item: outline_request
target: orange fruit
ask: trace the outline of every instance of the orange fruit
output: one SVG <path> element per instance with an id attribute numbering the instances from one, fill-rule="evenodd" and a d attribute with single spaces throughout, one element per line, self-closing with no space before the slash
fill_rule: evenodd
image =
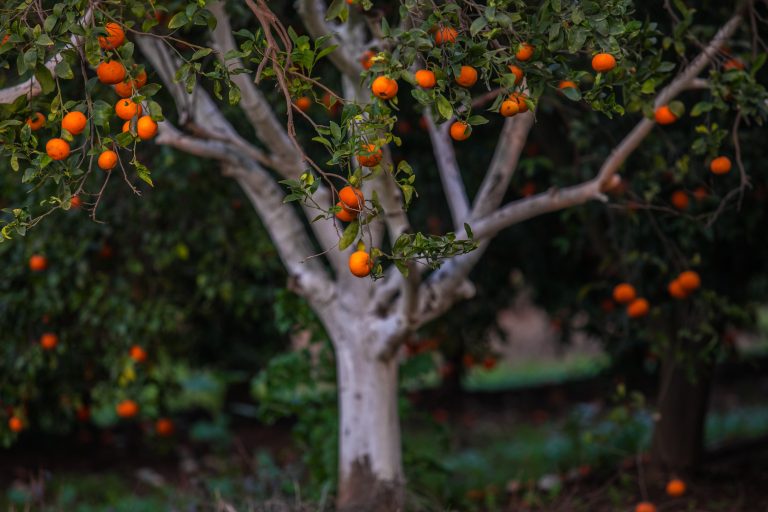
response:
<path id="1" fill-rule="evenodd" d="M 307 112 L 310 108 L 312 104 L 312 100 L 308 97 L 304 96 L 297 99 L 294 104 L 295 104 L 297 108 L 303 112 Z"/>
<path id="2" fill-rule="evenodd" d="M 10 36 L 9 34 L 5 34 L 0 42 L 0 47 L 4 46 L 10 38 Z"/>
<path id="3" fill-rule="evenodd" d="M 339 198 L 345 207 L 355 212 L 360 212 L 364 204 L 364 196 L 362 190 L 349 186 L 344 186 L 339 192 Z"/>
<path id="4" fill-rule="evenodd" d="M 137 415 L 139 411 L 139 406 L 135 401 L 128 399 L 122 401 L 117 404 L 116 409 L 117 415 L 121 418 L 129 418 L 133 417 Z"/>
<path id="5" fill-rule="evenodd" d="M 724 156 L 719 156 L 711 161 L 710 165 L 710 169 L 713 174 L 720 175 L 728 173 L 731 169 L 732 165 L 731 161 L 728 157 Z"/>
<path id="6" fill-rule="evenodd" d="M 649 304 L 647 300 L 643 298 L 638 298 L 633 301 L 627 306 L 627 313 L 630 318 L 640 318 L 646 316 L 648 313 L 650 308 Z"/>
<path id="7" fill-rule="evenodd" d="M 148 115 L 144 115 L 139 118 L 137 122 L 137 133 L 140 139 L 145 140 L 151 139 L 156 135 L 158 130 L 158 126 L 156 122 Z"/>
<path id="8" fill-rule="evenodd" d="M 655 506 L 649 502 L 642 502 L 637 504 L 635 508 L 635 512 L 657 512 L 657 510 Z"/>
<path id="9" fill-rule="evenodd" d="M 671 110 L 668 105 L 664 105 L 659 107 L 655 111 L 654 116 L 657 123 L 661 125 L 668 125 L 673 123 L 677 121 L 677 117 Z"/>
<path id="10" fill-rule="evenodd" d="M 627 304 L 632 302 L 637 296 L 635 288 L 631 284 L 625 283 L 620 283 L 614 287 L 612 295 L 615 301 L 620 304 Z"/>
<path id="11" fill-rule="evenodd" d="M 61 160 L 65 159 L 69 156 L 70 152 L 70 147 L 68 143 L 64 140 L 60 138 L 54 138 L 49 140 L 46 144 L 46 152 L 48 156 L 54 160 Z"/>
<path id="12" fill-rule="evenodd" d="M 415 72 L 415 80 L 417 84 L 421 87 L 426 89 L 433 88 L 436 84 L 436 78 L 434 72 L 428 70 L 422 69 Z"/>
<path id="13" fill-rule="evenodd" d="M 524 197 L 529 197 L 533 196 L 536 192 L 537 188 L 536 189 L 536 184 L 532 181 L 527 181 L 521 188 L 521 195 Z"/>
<path id="14" fill-rule="evenodd" d="M 115 151 L 109 150 L 104 150 L 99 156 L 97 162 L 99 168 L 106 171 L 110 171 L 117 165 L 118 161 L 118 155 Z"/>
<path id="15" fill-rule="evenodd" d="M 61 124 L 62 128 L 66 129 L 70 134 L 75 135 L 82 133 L 86 126 L 87 122 L 87 117 L 81 112 L 77 111 L 73 111 L 66 114 L 63 118 Z"/>
<path id="16" fill-rule="evenodd" d="M 16 416 L 12 416 L 8 421 L 9 429 L 13 432 L 17 433 L 22 431 L 24 427 L 22 420 Z"/>
<path id="17" fill-rule="evenodd" d="M 57 346 L 58 342 L 58 338 L 55 334 L 47 332 L 42 335 L 39 341 L 42 348 L 46 350 L 53 350 Z"/>
<path id="18" fill-rule="evenodd" d="M 335 214 L 336 218 L 343 222 L 350 222 L 356 218 L 359 212 L 350 210 L 340 201 L 335 205 L 341 208 L 341 210 Z"/>
<path id="19" fill-rule="evenodd" d="M 528 106 L 525 100 L 527 97 L 525 94 L 516 92 L 510 95 L 509 99 L 517 102 L 518 104 L 519 112 L 523 113 L 524 112 L 528 111 Z"/>
<path id="20" fill-rule="evenodd" d="M 134 345 L 130 348 L 129 353 L 130 357 L 134 362 L 141 363 L 145 362 L 147 358 L 147 354 L 145 350 L 141 346 L 137 345 Z"/>
<path id="21" fill-rule="evenodd" d="M 506 117 L 510 117 L 516 115 L 519 111 L 519 105 L 517 101 L 508 99 L 508 100 L 503 101 L 500 107 L 500 112 L 502 116 Z"/>
<path id="22" fill-rule="evenodd" d="M 124 65 L 115 60 L 101 62 L 98 66 L 96 71 L 99 81 L 102 83 L 112 85 L 122 82 L 126 76 L 126 71 Z"/>
<path id="23" fill-rule="evenodd" d="M 470 88 L 476 83 L 478 78 L 478 74 L 476 69 L 470 66 L 461 66 L 459 75 L 455 79 L 456 83 L 460 86 L 466 88 Z"/>
<path id="24" fill-rule="evenodd" d="M 682 286 L 680 282 L 679 278 L 670 282 L 668 286 L 668 291 L 671 297 L 680 300 L 687 298 L 688 293 Z"/>
<path id="25" fill-rule="evenodd" d="M 360 62 L 362 66 L 365 70 L 369 70 L 373 64 L 373 57 L 375 56 L 375 52 L 369 50 L 364 52 L 361 58 L 360 57 Z"/>
<path id="26" fill-rule="evenodd" d="M 114 85 L 114 89 L 117 95 L 122 98 L 127 98 L 132 96 L 134 87 L 133 88 L 134 81 L 123 81 Z"/>
<path id="27" fill-rule="evenodd" d="M 73 209 L 79 209 L 82 205 L 82 200 L 76 195 L 75 195 L 71 197 L 70 202 L 70 207 Z"/>
<path id="28" fill-rule="evenodd" d="M 36 112 L 36 113 L 26 120 L 26 124 L 29 125 L 32 131 L 36 131 L 40 129 L 45 125 L 46 119 L 44 115 L 40 112 Z"/>
<path id="29" fill-rule="evenodd" d="M 457 30 L 451 27 L 439 27 L 434 34 L 434 40 L 436 45 L 442 45 L 448 43 L 455 43 L 458 34 Z"/>
<path id="30" fill-rule="evenodd" d="M 125 120 L 129 120 L 134 117 L 140 115 L 142 111 L 141 105 L 138 104 L 129 99 L 121 99 L 116 103 L 115 110 L 116 113 L 119 118 Z"/>
<path id="31" fill-rule="evenodd" d="M 678 479 L 673 479 L 668 482 L 666 487 L 666 491 L 669 496 L 674 497 L 680 497 L 685 493 L 686 489 L 686 485 L 682 480 Z"/>
<path id="32" fill-rule="evenodd" d="M 535 47 L 526 42 L 520 44 L 517 51 L 515 55 L 516 59 L 523 62 L 530 60 L 534 53 Z"/>
<path id="33" fill-rule="evenodd" d="M 134 79 L 136 88 L 139 89 L 143 87 L 146 85 L 148 77 L 146 71 L 143 70 L 137 74 Z"/>
<path id="34" fill-rule="evenodd" d="M 696 200 L 698 201 L 702 201 L 708 197 L 708 193 L 706 188 L 703 186 L 699 186 L 693 191 L 693 195 Z"/>
<path id="35" fill-rule="evenodd" d="M 124 123 L 121 130 L 122 132 L 126 132 L 130 131 L 130 120 L 128 120 L 124 122 Z"/>
<path id="36" fill-rule="evenodd" d="M 511 73 L 515 75 L 515 79 L 514 84 L 517 85 L 521 82 L 524 77 L 524 73 L 523 70 L 519 67 L 515 65 L 509 65 L 508 67 Z"/>
<path id="37" fill-rule="evenodd" d="M 608 72 L 615 68 L 616 64 L 616 60 L 614 56 L 608 53 L 598 53 L 593 57 L 592 62 L 592 67 L 595 72 L 602 73 Z"/>
<path id="38" fill-rule="evenodd" d="M 686 210 L 689 206 L 689 200 L 688 196 L 684 190 L 678 190 L 673 193 L 671 197 L 671 201 L 674 207 L 682 211 Z"/>
<path id="39" fill-rule="evenodd" d="M 380 163 L 382 159 L 382 150 L 374 145 L 372 144 L 367 144 L 362 147 L 363 151 L 369 154 L 363 155 L 357 155 L 357 159 L 360 165 L 364 167 L 374 167 Z"/>
<path id="40" fill-rule="evenodd" d="M 733 58 L 727 60 L 723 65 L 723 71 L 740 70 L 744 70 L 746 65 L 739 59 Z"/>
<path id="41" fill-rule="evenodd" d="M 349 269 L 352 274 L 360 278 L 368 276 L 373 268 L 373 264 L 369 254 L 364 251 L 356 251 L 351 254 L 349 258 Z"/>
<path id="42" fill-rule="evenodd" d="M 372 82 L 371 89 L 374 95 L 382 99 L 387 100 L 394 98 L 398 91 L 398 85 L 396 81 L 386 76 L 379 76 Z"/>
<path id="43" fill-rule="evenodd" d="M 563 80 L 559 82 L 558 87 L 559 91 L 567 88 L 571 88 L 578 89 L 578 88 L 577 84 L 573 81 L 569 80 Z"/>
<path id="44" fill-rule="evenodd" d="M 110 50 L 115 49 L 122 45 L 125 40 L 125 32 L 119 24 L 110 22 L 106 24 L 105 28 L 107 32 L 108 36 L 99 36 L 98 40 L 101 48 Z"/>
<path id="45" fill-rule="evenodd" d="M 677 279 L 684 290 L 689 293 L 695 291 L 700 287 L 701 283 L 701 279 L 698 273 L 694 271 L 689 270 L 683 272 L 679 275 Z"/>
<path id="46" fill-rule="evenodd" d="M 450 135 L 454 140 L 458 141 L 462 141 L 468 139 L 471 134 L 471 129 L 467 123 L 463 121 L 455 121 L 450 128 Z"/>
<path id="47" fill-rule="evenodd" d="M 161 418 L 156 421 L 155 426 L 155 431 L 159 437 L 169 437 L 173 435 L 174 431 L 174 425 L 171 419 L 165 418 Z"/>
<path id="48" fill-rule="evenodd" d="M 29 268 L 34 272 L 39 272 L 45 270 L 47 267 L 47 259 L 44 255 L 35 254 L 30 257 L 29 262 Z"/>

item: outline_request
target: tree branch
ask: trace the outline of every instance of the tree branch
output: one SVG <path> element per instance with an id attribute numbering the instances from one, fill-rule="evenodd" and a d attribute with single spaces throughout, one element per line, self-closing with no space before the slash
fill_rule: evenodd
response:
<path id="1" fill-rule="evenodd" d="M 469 211 L 469 203 L 454 150 L 448 134 L 449 123 L 445 123 L 440 127 L 436 126 L 429 111 L 425 110 L 424 114 L 443 188 L 454 224 L 454 228 L 457 233 L 463 231 L 463 224 L 468 219 Z"/>
<path id="2" fill-rule="evenodd" d="M 340 31 L 337 27 L 333 29 L 326 23 L 325 18 L 326 7 L 322 0 L 299 0 L 298 5 L 298 11 L 305 26 L 311 36 L 315 39 L 332 34 L 331 42 L 338 45 L 336 49 L 328 55 L 329 59 L 337 68 L 340 72 L 355 81 L 359 80 L 360 74 L 363 70 L 361 64 L 352 56 L 348 53 L 349 41 L 344 40 L 340 35 Z"/>

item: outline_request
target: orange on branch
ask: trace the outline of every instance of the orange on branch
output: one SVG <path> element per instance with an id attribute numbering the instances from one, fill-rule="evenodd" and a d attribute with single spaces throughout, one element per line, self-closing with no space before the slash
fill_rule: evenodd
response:
<path id="1" fill-rule="evenodd" d="M 398 91 L 398 85 L 396 81 L 389 77 L 385 76 L 378 76 L 373 82 L 371 86 L 372 93 L 379 98 L 386 100 L 394 98 Z"/>
<path id="2" fill-rule="evenodd" d="M 118 161 L 118 155 L 115 151 L 109 150 L 104 150 L 99 156 L 97 162 L 98 167 L 103 170 L 108 171 L 112 169 L 117 165 Z"/>
<path id="3" fill-rule="evenodd" d="M 87 118 L 82 112 L 76 111 L 72 111 L 65 115 L 62 120 L 61 126 L 73 135 L 78 135 L 83 132 L 87 124 Z"/>
<path id="4" fill-rule="evenodd" d="M 502 116 L 506 117 L 510 117 L 516 115 L 520 110 L 519 105 L 517 101 L 508 99 L 508 100 L 503 101 L 500 107 L 500 112 Z"/>
<path id="5" fill-rule="evenodd" d="M 656 506 L 649 502 L 642 502 L 637 504 L 635 508 L 635 512 L 657 512 Z"/>
<path id="6" fill-rule="evenodd" d="M 441 45 L 449 43 L 455 43 L 458 34 L 457 30 L 451 27 L 439 27 L 434 34 L 434 40 L 436 45 Z"/>
<path id="7" fill-rule="evenodd" d="M 362 147 L 362 150 L 367 154 L 361 155 L 357 155 L 357 160 L 360 165 L 364 167 L 375 167 L 381 162 L 383 155 L 381 148 L 377 148 L 374 144 L 367 144 Z"/>
<path id="8" fill-rule="evenodd" d="M 369 275 L 373 268 L 373 263 L 368 253 L 364 251 L 356 251 L 351 254 L 348 262 L 350 271 L 354 275 L 361 278 Z"/>
<path id="9" fill-rule="evenodd" d="M 627 304 L 633 301 L 637 296 L 635 288 L 631 284 L 627 283 L 620 283 L 614 287 L 612 294 L 613 298 L 617 303 L 622 304 Z"/>
<path id="10" fill-rule="evenodd" d="M 124 80 L 126 76 L 126 70 L 122 63 L 115 60 L 100 62 L 96 70 L 99 81 L 104 84 L 113 85 L 118 84 Z"/>
<path id="11" fill-rule="evenodd" d="M 43 334 L 40 338 L 39 342 L 41 346 L 44 350 L 54 350 L 58 343 L 58 339 L 57 335 L 49 332 Z"/>
<path id="12" fill-rule="evenodd" d="M 306 96 L 301 96 L 303 97 L 298 98 L 294 103 L 299 110 L 303 112 L 307 112 L 311 108 L 312 102 L 310 98 Z"/>
<path id="13" fill-rule="evenodd" d="M 155 426 L 155 430 L 156 434 L 160 437 L 169 437 L 173 435 L 175 429 L 172 420 L 165 418 L 161 418 L 156 421 Z"/>
<path id="14" fill-rule="evenodd" d="M 361 212 L 364 204 L 364 197 L 363 193 L 360 189 L 350 186 L 344 186 L 339 192 L 339 198 L 346 208 L 356 212 Z"/>
<path id="15" fill-rule="evenodd" d="M 561 80 L 558 85 L 558 89 L 562 91 L 564 89 L 569 88 L 578 89 L 578 88 L 577 84 L 573 81 L 569 80 Z"/>
<path id="16" fill-rule="evenodd" d="M 127 399 L 120 402 L 116 405 L 116 409 L 117 415 L 121 418 L 130 418 L 134 417 L 138 414 L 139 410 L 139 406 L 134 400 Z"/>
<path id="17" fill-rule="evenodd" d="M 26 124 L 29 125 L 32 131 L 36 131 L 40 129 L 45 126 L 46 121 L 46 117 L 40 112 L 36 112 L 30 117 L 26 120 Z"/>
<path id="18" fill-rule="evenodd" d="M 415 80 L 417 84 L 421 87 L 426 89 L 433 88 L 436 84 L 436 78 L 434 72 L 424 69 L 422 69 L 415 72 Z"/>
<path id="19" fill-rule="evenodd" d="M 141 346 L 137 345 L 132 345 L 129 351 L 129 355 L 132 360 L 137 363 L 141 363 L 145 362 L 147 358 L 147 354 L 145 350 Z"/>
<path id="20" fill-rule="evenodd" d="M 638 298 L 633 301 L 627 306 L 627 313 L 629 317 L 635 319 L 640 318 L 645 316 L 649 313 L 650 307 L 649 303 L 646 299 L 642 298 Z"/>
<path id="21" fill-rule="evenodd" d="M 64 160 L 69 156 L 70 152 L 70 145 L 64 140 L 60 138 L 54 138 L 49 140 L 46 144 L 46 152 L 49 157 L 54 160 Z"/>
<path id="22" fill-rule="evenodd" d="M 471 128 L 466 122 L 462 121 L 455 121 L 450 128 L 450 135 L 454 140 L 459 141 L 463 141 L 469 138 L 471 134 Z"/>
<path id="23" fill-rule="evenodd" d="M 731 160 L 725 156 L 719 156 L 711 161 L 710 166 L 710 171 L 714 174 L 719 175 L 726 174 L 731 171 L 732 165 Z"/>
<path id="24" fill-rule="evenodd" d="M 701 283 L 701 279 L 698 273 L 694 271 L 689 270 L 683 272 L 679 275 L 677 279 L 684 290 L 689 293 L 695 291 L 700 287 Z"/>
<path id="25" fill-rule="evenodd" d="M 24 425 L 21 419 L 13 415 L 8 421 L 8 425 L 10 430 L 15 433 L 18 433 L 22 431 L 24 427 Z"/>
<path id="26" fill-rule="evenodd" d="M 123 44 L 125 40 L 125 35 L 124 31 L 120 25 L 116 23 L 111 22 L 106 24 L 105 28 L 107 32 L 107 36 L 99 36 L 98 40 L 101 48 L 104 49 L 112 50 L 117 48 Z"/>
<path id="27" fill-rule="evenodd" d="M 158 128 L 158 124 L 148 115 L 144 115 L 139 118 L 137 122 L 137 134 L 141 140 L 148 140 L 152 138 L 157 134 Z"/>
<path id="28" fill-rule="evenodd" d="M 524 73 L 522 69 L 519 67 L 515 65 L 509 65 L 508 68 L 511 73 L 515 75 L 515 79 L 514 83 L 515 85 L 519 85 L 521 81 L 522 81 L 524 77 Z"/>
<path id="29" fill-rule="evenodd" d="M 535 47 L 526 42 L 520 44 L 515 55 L 516 59 L 522 62 L 527 61 L 531 59 L 534 53 Z"/>
<path id="30" fill-rule="evenodd" d="M 373 57 L 375 56 L 375 52 L 369 50 L 364 52 L 361 58 L 360 57 L 360 62 L 362 66 L 365 70 L 369 70 L 373 65 Z"/>
<path id="31" fill-rule="evenodd" d="M 30 257 L 28 264 L 30 269 L 34 272 L 40 272 L 46 269 L 48 264 L 47 259 L 44 255 L 35 254 Z"/>
<path id="32" fill-rule="evenodd" d="M 476 83 L 478 78 L 478 74 L 476 69 L 470 66 L 461 66 L 459 75 L 455 77 L 455 80 L 458 85 L 465 88 L 470 88 Z"/>
<path id="33" fill-rule="evenodd" d="M 674 497 L 679 497 L 684 495 L 686 490 L 686 485 L 682 480 L 678 479 L 673 479 L 668 482 L 666 488 L 666 492 L 669 496 Z"/>
<path id="34" fill-rule="evenodd" d="M 690 201 L 688 196 L 686 192 L 682 190 L 678 190 L 672 193 L 671 200 L 673 206 L 677 209 L 681 211 L 687 210 L 689 206 Z"/>
<path id="35" fill-rule="evenodd" d="M 616 60 L 614 56 L 608 53 L 598 53 L 593 57 L 592 62 L 592 66 L 593 70 L 599 73 L 603 73 L 608 72 L 615 68 L 616 64 Z"/>
<path id="36" fill-rule="evenodd" d="M 668 286 L 668 291 L 670 296 L 678 300 L 682 300 L 687 298 L 688 293 L 683 287 L 680 282 L 679 278 L 670 282 Z"/>
<path id="37" fill-rule="evenodd" d="M 678 119 L 676 115 L 671 110 L 668 105 L 664 105 L 659 107 L 655 111 L 654 116 L 657 123 L 661 125 L 668 125 L 674 123 Z"/>
<path id="38" fill-rule="evenodd" d="M 335 213 L 336 218 L 343 222 L 350 222 L 354 220 L 357 216 L 359 212 L 348 209 L 345 204 L 340 201 L 335 205 L 341 208 L 341 210 Z"/>
<path id="39" fill-rule="evenodd" d="M 140 115 L 142 111 L 141 105 L 138 104 L 129 99 L 121 99 L 116 103 L 115 110 L 117 116 L 121 119 L 125 120 L 129 120 L 134 117 Z"/>

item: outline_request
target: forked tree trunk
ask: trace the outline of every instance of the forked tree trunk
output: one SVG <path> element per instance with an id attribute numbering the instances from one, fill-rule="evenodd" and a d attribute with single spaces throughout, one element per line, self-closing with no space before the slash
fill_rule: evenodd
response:
<path id="1" fill-rule="evenodd" d="M 704 430 L 711 385 L 711 365 L 704 363 L 695 365 L 694 379 L 684 365 L 674 359 L 671 354 L 667 354 L 662 362 L 658 402 L 659 418 L 655 425 L 652 443 L 652 461 L 664 469 L 674 471 L 683 471 L 695 467 L 702 457 L 704 445 Z"/>
<path id="2" fill-rule="evenodd" d="M 364 339 L 348 343 L 336 344 L 340 413 L 339 438 L 339 482 L 337 509 L 341 511 L 370 512 L 391 512 L 403 510 L 404 492 L 404 479 L 401 456 L 401 443 L 397 404 L 397 381 L 398 363 L 396 359 L 384 363 L 368 353 L 370 345 Z"/>

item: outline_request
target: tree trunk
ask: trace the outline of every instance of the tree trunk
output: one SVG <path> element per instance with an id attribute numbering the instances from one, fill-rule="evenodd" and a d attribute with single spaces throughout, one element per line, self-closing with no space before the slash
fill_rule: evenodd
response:
<path id="1" fill-rule="evenodd" d="M 673 355 L 667 354 L 662 363 L 658 401 L 657 406 L 659 418 L 655 425 L 651 451 L 653 461 L 665 469 L 673 471 L 682 471 L 693 468 L 700 460 L 703 452 L 705 420 L 708 406 L 711 383 L 711 366 L 705 362 L 695 365 L 694 379 L 685 365 L 675 360 Z"/>
<path id="2" fill-rule="evenodd" d="M 370 345 L 364 339 L 349 343 L 336 343 L 340 415 L 339 438 L 339 467 L 340 471 L 337 507 L 338 511 L 373 512 L 391 512 L 403 510 L 404 492 L 404 480 L 401 456 L 401 446 L 397 399 L 397 360 L 382 362 L 367 352 Z"/>

